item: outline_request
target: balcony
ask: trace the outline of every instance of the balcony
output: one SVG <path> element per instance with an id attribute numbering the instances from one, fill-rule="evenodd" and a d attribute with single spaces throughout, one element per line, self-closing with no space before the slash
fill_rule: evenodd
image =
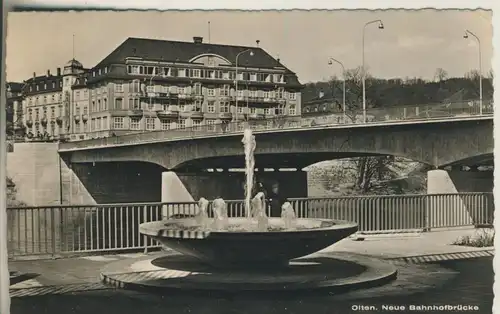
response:
<path id="1" fill-rule="evenodd" d="M 146 92 L 148 93 L 141 94 L 140 98 L 143 100 L 146 99 L 166 100 L 178 99 L 179 97 L 180 99 L 179 94 L 175 93 L 167 92 L 169 93 L 161 92 Z"/>
<path id="2" fill-rule="evenodd" d="M 87 114 L 83 114 L 82 119 L 83 123 L 86 123 L 87 122 L 89 118 Z"/>
<path id="3" fill-rule="evenodd" d="M 200 111 L 192 111 L 194 112 L 190 112 L 190 117 L 193 119 L 203 119 L 204 117 L 204 113 Z"/>
<path id="4" fill-rule="evenodd" d="M 75 123 L 79 124 L 79 123 L 81 119 L 80 120 L 80 115 L 75 115 L 74 118 Z"/>
<path id="5" fill-rule="evenodd" d="M 142 109 L 132 109 L 128 111 L 128 116 L 134 117 L 138 117 L 141 116 L 141 118 L 144 114 L 144 110 Z"/>
<path id="6" fill-rule="evenodd" d="M 33 125 L 33 121 L 31 120 L 27 120 L 26 122 L 26 126 L 29 128 L 31 128 Z"/>
<path id="7" fill-rule="evenodd" d="M 221 112 L 218 114 L 218 118 L 221 120 L 232 120 L 232 115 L 233 117 L 232 113 L 228 112 Z"/>
<path id="8" fill-rule="evenodd" d="M 261 113 L 252 113 L 248 114 L 248 119 L 252 120 L 256 120 L 265 119 L 265 114 Z"/>
<path id="9" fill-rule="evenodd" d="M 44 126 L 46 126 L 48 122 L 48 121 L 46 117 L 43 117 L 41 120 L 41 124 Z"/>
<path id="10" fill-rule="evenodd" d="M 167 119 L 178 118 L 179 114 L 179 111 L 174 108 L 170 108 L 166 110 L 160 110 L 156 111 L 156 113 L 159 119 Z"/>
<path id="11" fill-rule="evenodd" d="M 63 122 L 63 118 L 60 116 L 59 115 L 56 119 L 56 123 L 60 126 L 61 126 Z"/>

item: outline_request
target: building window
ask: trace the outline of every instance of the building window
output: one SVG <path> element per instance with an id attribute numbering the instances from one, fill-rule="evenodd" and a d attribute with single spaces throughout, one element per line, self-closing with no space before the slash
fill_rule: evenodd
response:
<path id="1" fill-rule="evenodd" d="M 264 91 L 264 95 L 263 93 L 264 96 L 262 96 L 266 99 L 269 99 L 270 97 L 270 92 L 268 91 Z"/>
<path id="2" fill-rule="evenodd" d="M 178 87 L 178 94 L 185 94 L 185 88 L 183 87 Z"/>
<path id="3" fill-rule="evenodd" d="M 201 76 L 201 70 L 199 69 L 191 69 L 191 74 L 190 76 L 194 78 L 200 78 Z"/>
<path id="4" fill-rule="evenodd" d="M 251 73 L 249 74 L 250 78 L 250 81 L 257 81 L 257 74 L 255 73 Z"/>
<path id="5" fill-rule="evenodd" d="M 296 93 L 292 92 L 290 92 L 289 95 L 289 99 L 292 100 L 296 100 Z"/>
<path id="6" fill-rule="evenodd" d="M 124 118 L 122 117 L 114 117 L 113 120 L 113 129 L 123 129 L 124 127 Z"/>
<path id="7" fill-rule="evenodd" d="M 108 73 L 108 67 L 105 67 L 104 69 L 104 73 Z"/>
<path id="8" fill-rule="evenodd" d="M 282 90 L 281 88 L 277 90 L 276 95 L 278 99 L 283 99 L 284 97 L 284 93 L 283 88 Z"/>
<path id="9" fill-rule="evenodd" d="M 146 118 L 146 129 L 149 130 L 154 130 L 155 128 L 155 120 L 157 119 L 153 118 Z"/>
<path id="10" fill-rule="evenodd" d="M 221 88 L 220 93 L 220 95 L 223 96 L 229 96 L 230 92 L 230 88 L 229 85 L 225 85 Z"/>
<path id="11" fill-rule="evenodd" d="M 170 120 L 162 120 L 161 123 L 161 129 L 164 130 L 168 130 L 172 129 L 172 121 Z"/>
<path id="12" fill-rule="evenodd" d="M 93 118 L 91 120 L 91 127 L 93 131 L 96 130 L 96 120 L 97 119 Z"/>
<path id="13" fill-rule="evenodd" d="M 77 106 L 75 112 L 75 113 L 78 117 L 80 114 L 80 107 Z"/>
<path id="14" fill-rule="evenodd" d="M 80 91 L 75 91 L 75 100 L 79 100 L 80 98 Z M 52 97 L 54 98 L 54 96 Z M 54 99 L 52 100 L 54 101 Z"/>
<path id="15" fill-rule="evenodd" d="M 237 95 L 237 97 L 244 97 L 244 90 L 238 90 Z"/>
<path id="16" fill-rule="evenodd" d="M 100 117 L 96 119 L 96 128 L 97 126 L 96 130 L 101 130 L 102 128 L 102 121 Z"/>
<path id="17" fill-rule="evenodd" d="M 241 106 L 238 106 L 237 111 L 237 113 L 244 113 L 244 111 L 245 107 Z"/>
<path id="18" fill-rule="evenodd" d="M 199 119 L 195 119 L 193 120 L 192 121 L 192 126 L 195 127 L 199 127 L 201 125 L 201 121 L 203 121 Z"/>
<path id="19" fill-rule="evenodd" d="M 220 102 L 220 112 L 223 113 L 229 113 L 230 111 L 230 107 L 229 102 Z"/>
<path id="20" fill-rule="evenodd" d="M 132 93 L 139 93 L 140 91 L 140 81 L 138 80 L 133 80 L 129 85 L 129 92 Z"/>
<path id="21" fill-rule="evenodd" d="M 208 126 L 207 129 L 207 130 L 212 131 L 216 130 L 215 129 L 216 120 L 212 119 L 207 119 L 209 120 L 205 120 L 205 124 Z"/>
<path id="22" fill-rule="evenodd" d="M 207 112 L 210 113 L 215 113 L 216 111 L 215 105 L 215 101 L 208 101 L 207 108 Z"/>
<path id="23" fill-rule="evenodd" d="M 215 96 L 215 89 L 213 88 L 208 88 L 207 91 L 207 95 L 210 96 Z"/>
<path id="24" fill-rule="evenodd" d="M 141 119 L 140 118 L 132 117 L 130 120 L 130 129 L 135 130 L 139 130 L 140 128 L 140 123 Z"/>
<path id="25" fill-rule="evenodd" d="M 97 111 L 95 101 L 92 101 L 92 107 L 91 108 L 92 112 L 96 112 Z"/>
<path id="26" fill-rule="evenodd" d="M 185 128 L 186 126 L 186 119 L 179 119 L 178 122 L 178 128 Z"/>
<path id="27" fill-rule="evenodd" d="M 194 94 L 197 95 L 202 95 L 202 88 L 201 83 L 195 83 L 193 87 Z"/>
<path id="28" fill-rule="evenodd" d="M 127 71 L 129 74 L 136 75 L 140 74 L 140 66 L 134 65 L 128 65 L 127 67 Z"/>
<path id="29" fill-rule="evenodd" d="M 186 69 L 178 69 L 178 77 L 186 77 Z"/>
<path id="30" fill-rule="evenodd" d="M 274 74 L 274 80 L 272 80 L 276 83 L 284 83 L 284 76 L 281 74 Z"/>
<path id="31" fill-rule="evenodd" d="M 119 83 L 115 83 L 115 92 L 123 92 L 123 84 Z"/>
<path id="32" fill-rule="evenodd" d="M 269 115 L 273 114 L 273 111 L 275 111 L 270 108 L 266 108 L 264 109 L 264 113 L 265 115 Z"/>
<path id="33" fill-rule="evenodd" d="M 103 110 L 107 110 L 108 109 L 107 106 L 107 99 L 105 99 L 107 98 L 103 99 Z"/>
<path id="34" fill-rule="evenodd" d="M 115 101 L 115 109 L 123 109 L 123 99 L 121 98 L 116 98 Z"/>
<path id="35" fill-rule="evenodd" d="M 87 107 L 83 107 L 83 113 L 84 115 L 88 114 L 87 109 Z"/>
<path id="36" fill-rule="evenodd" d="M 141 108 L 140 105 L 139 99 L 137 98 L 131 98 L 129 99 L 130 103 L 129 105 L 130 107 L 131 108 L 136 110 Z"/>
<path id="37" fill-rule="evenodd" d="M 289 110 L 289 115 L 293 115 L 292 116 L 296 115 L 296 109 L 295 105 L 290 105 Z"/>
<path id="38" fill-rule="evenodd" d="M 279 115 L 284 115 L 285 113 L 285 106 L 281 105 L 276 108 L 275 109 L 276 114 Z"/>
<path id="39" fill-rule="evenodd" d="M 55 88 L 55 82 L 52 82 L 52 88 Z"/>

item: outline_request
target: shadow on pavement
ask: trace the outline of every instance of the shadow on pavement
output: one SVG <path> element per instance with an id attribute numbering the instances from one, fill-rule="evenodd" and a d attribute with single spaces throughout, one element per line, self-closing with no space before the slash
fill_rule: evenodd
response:
<path id="1" fill-rule="evenodd" d="M 287 313 L 302 314 L 310 314 L 337 313 L 342 314 L 358 312 L 369 313 L 390 313 L 382 309 L 382 305 L 407 306 L 411 304 L 418 305 L 477 305 L 480 310 L 473 313 L 492 313 L 493 295 L 493 276 L 492 257 L 485 257 L 468 260 L 441 262 L 446 267 L 451 268 L 460 272 L 458 276 L 444 287 L 431 290 L 418 294 L 394 297 L 384 297 L 370 298 L 369 291 L 363 299 L 345 301 L 333 300 L 329 297 L 304 297 L 298 294 L 292 299 L 269 298 L 261 299 L 245 297 L 219 298 L 221 297 L 166 296 L 111 289 L 107 290 L 83 292 L 61 295 L 50 295 L 35 297 L 16 298 L 12 299 L 12 314 L 51 313 L 69 313 L 73 314 L 94 313 L 118 314 L 146 313 L 150 314 L 179 313 L 214 314 L 235 313 L 250 314 L 263 313 L 282 314 Z M 372 310 L 355 310 L 355 306 L 373 306 Z M 419 313 L 416 311 L 401 310 L 397 313 Z M 429 311 L 424 313 L 440 313 Z"/>

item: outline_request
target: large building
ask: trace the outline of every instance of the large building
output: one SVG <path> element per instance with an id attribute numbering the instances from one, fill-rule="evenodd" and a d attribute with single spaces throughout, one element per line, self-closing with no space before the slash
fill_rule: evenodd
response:
<path id="1" fill-rule="evenodd" d="M 203 37 L 194 37 L 192 42 L 185 42 L 132 38 L 127 39 L 93 68 L 87 69 L 74 59 L 67 63 L 62 72 L 58 69 L 56 75 L 35 76 L 25 82 L 25 123 L 30 137 L 66 138 L 72 140 L 105 137 L 127 133 L 181 128 L 202 125 L 212 125 L 224 122 L 247 119 L 265 119 L 280 116 L 295 116 L 301 113 L 301 86 L 295 74 L 261 48 L 203 43 Z"/>
<path id="2" fill-rule="evenodd" d="M 71 124 L 73 120 L 71 115 L 72 99 L 71 95 L 78 76 L 87 72 L 79 62 L 73 59 L 68 62 L 64 67 L 62 73 L 59 67 L 55 75 L 48 70 L 46 75 L 38 76 L 34 72 L 32 77 L 24 82 L 23 94 L 24 98 L 23 115 L 28 139 L 50 140 L 67 139 L 71 132 Z"/>
<path id="3" fill-rule="evenodd" d="M 23 97 L 22 93 L 23 85 L 22 83 L 12 82 L 7 82 L 6 85 L 6 133 L 9 138 L 17 138 L 24 135 L 23 106 L 23 102 L 22 104 Z"/>

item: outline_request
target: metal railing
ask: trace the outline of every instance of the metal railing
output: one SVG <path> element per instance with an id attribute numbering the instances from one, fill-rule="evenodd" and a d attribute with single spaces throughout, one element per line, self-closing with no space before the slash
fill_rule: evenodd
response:
<path id="1" fill-rule="evenodd" d="M 158 243 L 140 234 L 138 230 L 141 223 L 160 220 L 164 217 L 183 217 L 195 215 L 198 204 L 194 203 L 169 203 L 117 204 L 77 206 L 20 207 L 7 209 L 9 226 L 8 233 L 9 257 L 14 258 L 22 256 L 45 255 L 55 256 L 65 254 L 85 253 L 141 249 L 159 247 Z M 323 218 L 353 221 L 359 223 L 359 232 L 403 232 L 419 230 L 424 231 L 435 228 L 465 226 L 471 225 L 480 226 L 493 224 L 493 193 L 461 193 L 457 194 L 373 196 L 322 198 L 300 198 L 289 199 L 299 218 Z M 227 201 L 229 217 L 245 217 L 243 201 L 239 200 Z M 212 211 L 210 203 L 208 211 L 211 217 Z"/>
<path id="2" fill-rule="evenodd" d="M 94 139 L 63 143 L 60 147 L 61 151 L 67 150 L 103 147 L 128 144 L 138 144 L 151 142 L 183 140 L 218 135 L 234 135 L 241 134 L 244 128 L 248 127 L 257 132 L 262 132 L 312 128 L 316 127 L 338 125 L 360 125 L 400 123 L 406 121 L 422 121 L 456 119 L 465 119 L 469 117 L 481 116 L 478 100 L 445 104 L 420 105 L 414 106 L 368 109 L 367 114 L 367 122 L 363 123 L 363 115 L 361 111 L 350 112 L 345 115 L 341 113 L 329 114 L 315 117 L 283 116 L 270 119 L 253 120 L 207 125 L 201 125 L 176 129 L 159 131 L 151 131 Z M 493 101 L 483 101 L 482 116 L 493 116 Z"/>

